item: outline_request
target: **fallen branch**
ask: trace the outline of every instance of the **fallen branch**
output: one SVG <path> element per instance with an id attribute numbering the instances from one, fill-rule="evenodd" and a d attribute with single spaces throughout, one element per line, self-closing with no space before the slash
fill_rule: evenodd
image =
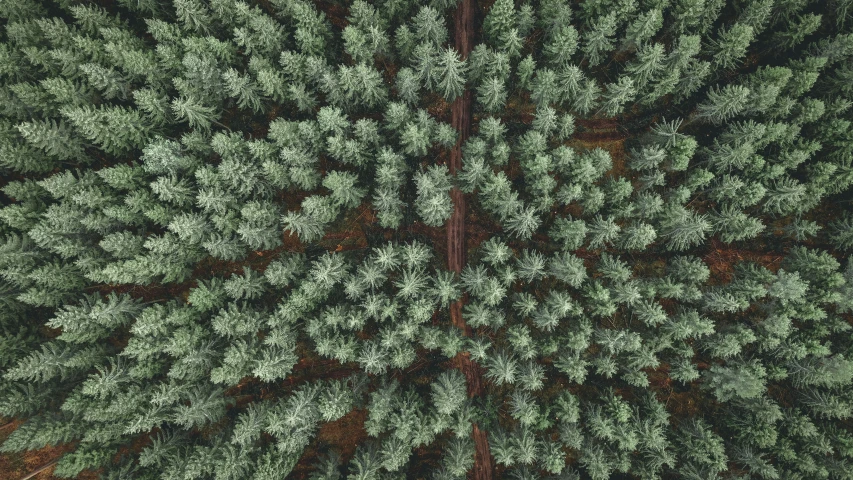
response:
<path id="1" fill-rule="evenodd" d="M 20 480 L 28 480 L 34 477 L 40 473 L 48 469 L 58 463 L 59 459 L 56 459 L 46 464 L 34 471 L 21 478 Z"/>

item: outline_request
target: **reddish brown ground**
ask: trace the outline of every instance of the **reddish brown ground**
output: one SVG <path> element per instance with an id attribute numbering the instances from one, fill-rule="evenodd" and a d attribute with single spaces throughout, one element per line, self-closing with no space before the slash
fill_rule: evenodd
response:
<path id="1" fill-rule="evenodd" d="M 355 451 L 356 446 L 363 442 L 367 435 L 364 429 L 364 423 L 367 418 L 368 413 L 366 409 L 358 409 L 350 412 L 340 419 L 334 422 L 327 423 L 321 426 L 318 433 L 318 440 L 340 451 L 343 458 L 349 458 L 353 456 Z"/>
<path id="2" fill-rule="evenodd" d="M 306 448 L 294 469 L 287 478 L 295 480 L 308 479 L 314 471 L 314 463 L 323 452 L 330 451 L 337 451 L 341 456 L 342 462 L 347 463 L 353 456 L 357 447 L 368 437 L 364 427 L 364 423 L 367 417 L 367 409 L 355 409 L 336 421 L 322 424 L 310 446 Z"/>
<path id="3" fill-rule="evenodd" d="M 73 450 L 73 443 L 51 447 L 47 447 L 37 450 L 13 454 L 0 454 L 0 479 L 7 480 L 18 480 L 23 479 L 46 466 L 42 471 L 28 478 L 34 480 L 53 480 L 58 478 L 53 475 L 54 463 L 64 454 Z M 0 443 L 6 440 L 11 433 L 23 423 L 20 419 L 9 422 L 4 421 L 0 428 Z M 77 478 L 81 480 L 94 480 L 98 476 L 93 472 L 82 472 Z"/>
<path id="4" fill-rule="evenodd" d="M 602 119 L 576 119 L 576 125 L 580 130 L 573 135 L 573 139 L 584 141 L 590 141 L 595 143 L 597 147 L 599 143 L 609 141 L 623 141 L 629 137 L 629 133 L 621 128 L 619 120 L 615 118 L 606 118 Z"/>
<path id="5" fill-rule="evenodd" d="M 709 240 L 710 249 L 703 259 L 711 272 L 711 279 L 716 283 L 725 283 L 730 280 L 735 266 L 741 262 L 754 262 L 770 270 L 775 272 L 784 258 L 784 254 L 770 250 L 755 250 L 739 248 L 731 244 L 726 244 L 714 237 Z"/>
<path id="6" fill-rule="evenodd" d="M 461 191 L 454 187 L 451 194 L 455 209 L 446 225 L 447 245 L 447 265 L 449 270 L 460 273 L 466 262 L 466 199 Z M 462 169 L 462 154 L 461 147 L 471 134 L 472 118 L 472 90 L 466 89 L 463 95 L 455 99 L 451 106 L 451 124 L 459 133 L 459 139 L 450 152 L 448 164 L 451 175 Z M 454 45 L 464 60 L 472 50 L 474 45 L 476 5 L 473 0 L 462 0 L 457 6 L 454 16 Z M 487 433 L 474 423 L 472 433 L 475 446 L 475 463 L 470 475 L 474 480 L 485 480 L 493 478 L 493 460 L 490 454 Z M 466 352 L 460 352 L 452 361 L 466 377 L 469 397 L 483 395 L 482 369 L 471 359 Z M 464 297 L 450 305 L 450 315 L 452 324 L 461 329 L 466 336 L 470 336 L 472 332 L 462 316 L 462 308 L 466 299 Z"/>

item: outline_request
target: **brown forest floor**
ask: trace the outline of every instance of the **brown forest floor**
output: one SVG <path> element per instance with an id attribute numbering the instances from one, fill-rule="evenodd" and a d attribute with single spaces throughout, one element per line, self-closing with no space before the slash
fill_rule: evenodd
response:
<path id="1" fill-rule="evenodd" d="M 54 469 L 53 463 L 66 453 L 74 449 L 72 444 L 39 449 L 18 454 L 0 454 L 0 480 L 20 480 L 26 478 L 33 480 L 51 480 L 59 479 L 52 474 Z M 0 444 L 17 428 L 24 420 L 16 420 L 9 422 L 4 422 L 0 429 Z M 93 472 L 83 472 L 77 478 L 81 480 L 94 480 L 99 477 Z M 49 466 L 32 477 L 27 476 L 44 467 Z"/>

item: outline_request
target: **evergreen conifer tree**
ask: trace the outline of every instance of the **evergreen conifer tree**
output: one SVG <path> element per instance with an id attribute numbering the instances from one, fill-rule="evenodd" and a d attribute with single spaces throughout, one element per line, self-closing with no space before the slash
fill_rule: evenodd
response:
<path id="1" fill-rule="evenodd" d="M 849 478 L 851 449 L 851 268 L 840 268 L 853 243 L 848 191 L 853 183 L 853 41 L 848 1 L 690 0 L 499 0 L 479 6 L 470 0 L 320 2 L 312 0 L 123 0 L 93 4 L 63 0 L 19 0 L 0 4 L 0 305 L 0 414 L 4 431 L 0 477 L 25 478 L 37 473 L 17 457 L 33 450 L 59 478 L 377 479 L 425 476 L 440 478 Z"/>

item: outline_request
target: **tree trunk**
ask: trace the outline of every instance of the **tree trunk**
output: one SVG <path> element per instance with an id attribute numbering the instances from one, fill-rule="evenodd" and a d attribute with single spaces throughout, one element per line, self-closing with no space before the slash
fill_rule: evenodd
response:
<path id="1" fill-rule="evenodd" d="M 465 195 L 457 188 L 452 188 L 451 193 L 454 209 L 451 217 L 446 224 L 447 240 L 447 266 L 450 271 L 461 273 L 466 261 L 465 223 L 466 209 Z M 463 94 L 455 99 L 451 106 L 451 124 L 459 134 L 459 139 L 450 152 L 448 169 L 454 175 L 462 169 L 462 144 L 470 137 L 472 118 L 472 93 L 470 89 L 466 89 Z M 462 59 L 466 59 L 473 48 L 474 38 L 474 12 L 475 4 L 473 0 L 461 0 L 454 14 L 455 34 L 455 46 Z M 472 434 L 475 446 L 475 463 L 469 476 L 474 480 L 489 480 L 493 478 L 493 460 L 491 456 L 486 432 L 474 423 Z M 479 396 L 483 393 L 481 368 L 471 360 L 467 352 L 460 352 L 454 359 L 455 364 L 465 376 L 469 397 Z M 450 313 L 452 324 L 461 330 L 465 336 L 471 336 L 472 330 L 466 324 L 462 316 L 462 308 L 466 300 L 464 296 L 450 305 Z"/>

